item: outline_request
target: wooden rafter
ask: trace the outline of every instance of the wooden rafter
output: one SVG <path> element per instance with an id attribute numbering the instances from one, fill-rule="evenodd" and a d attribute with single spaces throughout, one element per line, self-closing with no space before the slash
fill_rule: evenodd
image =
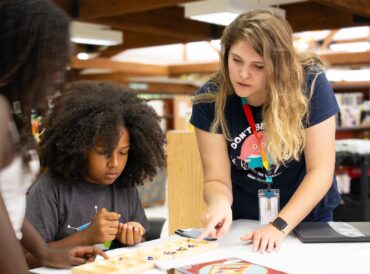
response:
<path id="1" fill-rule="evenodd" d="M 355 14 L 370 18 L 370 1 L 368 0 L 309 0 L 332 8 L 338 9 Z"/>
<path id="2" fill-rule="evenodd" d="M 110 57 L 126 49 L 178 43 L 182 43 L 205 40 L 210 40 L 221 37 L 223 28 L 209 24 L 197 22 L 183 18 L 181 7 L 170 7 L 161 9 L 132 14 L 127 14 L 123 16 L 94 20 L 94 22 L 107 24 L 124 31 L 124 44 L 116 47 L 109 47 L 106 51 L 101 54 L 105 57 Z M 357 23 L 353 22 L 352 14 L 337 10 L 311 2 L 303 2 L 281 6 L 287 11 L 287 19 L 290 23 L 294 31 L 304 31 L 322 29 L 335 29 L 345 27 L 364 25 L 366 23 Z"/>
<path id="3" fill-rule="evenodd" d="M 106 81 L 112 81 L 120 83 L 125 85 L 126 87 L 127 85 L 127 79 L 128 77 L 132 77 L 132 75 L 127 75 L 126 73 L 122 72 L 111 72 L 109 73 L 102 73 L 84 74 L 80 74 L 78 77 L 79 80 L 83 79 L 86 80 Z"/>
<path id="4" fill-rule="evenodd" d="M 80 60 L 77 58 L 73 58 L 71 61 L 71 67 L 75 69 L 100 68 L 98 69 L 110 69 L 117 72 L 122 72 L 130 76 L 135 75 L 168 75 L 168 67 L 164 66 L 145 64 L 125 62 L 118 62 L 105 58 L 99 58 L 87 60 Z"/>
<path id="5" fill-rule="evenodd" d="M 370 63 L 370 51 L 365 51 L 367 52 L 363 52 L 341 53 L 337 53 L 325 54 L 320 56 L 323 61 L 331 65 L 332 66 L 341 65 L 356 66 L 369 65 Z"/>
<path id="6" fill-rule="evenodd" d="M 109 47 L 104 51 L 101 54 L 102 57 L 111 57 L 127 49 L 154 46 L 172 44 L 181 43 L 185 43 L 194 41 L 198 41 L 198 39 L 183 38 L 161 35 L 154 35 L 154 34 L 131 31 L 124 31 L 124 42 L 122 45 Z"/>
<path id="7" fill-rule="evenodd" d="M 91 22 L 101 24 L 108 25 L 115 29 L 127 30 L 132 31 L 137 31 L 141 33 L 149 33 L 162 36 L 168 36 L 198 40 L 205 40 L 218 39 L 222 34 L 224 27 L 196 21 L 184 18 L 184 8 L 175 6 L 165 8 L 117 16 L 112 17 L 89 20 Z"/>
<path id="8" fill-rule="evenodd" d="M 145 83 L 149 86 L 148 87 L 145 91 L 145 93 L 162 93 L 177 94 L 181 94 L 194 95 L 198 89 L 196 86 L 188 84 L 184 84 L 164 83 L 157 83 L 151 82 L 149 83 Z"/>
<path id="9" fill-rule="evenodd" d="M 339 30 L 331 30 L 327 36 L 324 40 L 320 47 L 320 51 L 321 50 L 327 49 L 330 44 L 332 43 L 333 39 L 333 38 L 338 31 Z"/>
<path id="10" fill-rule="evenodd" d="M 102 53 L 102 57 L 110 57 L 127 49 L 169 44 L 190 42 L 216 39 L 222 36 L 223 27 L 191 20 L 184 18 L 184 8 L 177 5 L 181 3 L 196 1 L 195 0 L 84 0 L 79 0 L 80 20 L 108 25 L 115 29 L 124 31 L 124 44 L 116 47 L 110 47 Z M 352 10 L 364 9 L 367 15 L 367 6 L 362 4 L 370 2 L 369 0 L 311 0 L 309 1 L 280 5 L 286 12 L 286 17 L 295 32 L 322 29 L 338 29 L 344 27 L 348 27 L 364 25 L 368 25 L 367 21 L 359 22 L 354 22 Z M 69 13 L 71 13 L 72 5 L 72 0 L 52 0 Z M 329 6 L 329 2 L 334 4 Z M 350 8 L 347 7 L 350 2 Z"/>
<path id="11" fill-rule="evenodd" d="M 72 1 L 66 0 L 53 0 L 53 2 L 67 13 L 67 14 L 72 15 L 72 9 L 73 9 L 72 5 Z"/>
<path id="12" fill-rule="evenodd" d="M 318 3 L 312 2 L 301 2 L 299 3 L 283 5 L 280 7 L 286 10 L 286 19 L 291 25 L 294 32 L 307 31 L 312 30 L 335 29 L 346 27 L 351 27 L 355 26 L 368 25 L 368 22 L 353 22 L 353 15 L 349 12 L 343 11 L 339 9 L 334 9 L 324 5 Z"/>
<path id="13" fill-rule="evenodd" d="M 103 0 L 80 0 L 80 19 L 87 19 L 107 17 L 125 14 L 144 11 L 156 9 L 170 6 L 174 6 L 182 3 L 198 1 L 200 0 L 160 0 L 162 1 L 154 0 Z"/>
<path id="14" fill-rule="evenodd" d="M 99 68 L 112 69 L 115 76 L 118 77 L 115 73 L 119 73 L 119 77 L 125 76 L 142 76 L 146 75 L 159 76 L 173 76 L 192 73 L 211 73 L 216 72 L 219 68 L 219 63 L 217 62 L 195 64 L 175 65 L 164 66 L 156 65 L 122 62 L 113 61 L 107 58 L 100 58 L 83 61 L 76 58 L 72 58 L 71 67 L 76 69 Z M 370 51 L 365 52 L 343 53 L 322 54 L 320 56 L 322 60 L 332 66 L 337 65 L 351 65 L 353 66 L 370 64 Z"/>
<path id="15" fill-rule="evenodd" d="M 168 67 L 169 71 L 169 76 L 177 76 L 182 74 L 197 73 L 211 73 L 216 72 L 219 68 L 219 63 L 217 62 L 211 62 L 213 63 L 195 64 L 175 65 L 171 65 Z"/>
<path id="16" fill-rule="evenodd" d="M 349 43 L 364 42 L 369 42 L 370 40 L 370 38 L 368 38 L 362 37 L 364 38 L 360 38 L 346 39 L 340 39 L 340 40 L 338 39 L 332 42 L 335 42 L 336 44 L 343 43 Z"/>
<path id="17" fill-rule="evenodd" d="M 198 88 L 195 86 L 190 84 L 172 83 L 148 82 L 139 81 L 141 83 L 145 83 L 146 87 L 144 92 L 147 93 L 177 94 L 181 94 L 194 95 L 194 94 Z M 129 78 L 133 76 L 123 72 L 114 72 L 112 73 L 89 74 L 81 75 L 80 74 L 79 79 L 89 80 L 104 81 L 113 81 L 119 83 L 125 87 L 129 87 L 129 82 L 133 83 L 136 81 L 131 81 Z"/>

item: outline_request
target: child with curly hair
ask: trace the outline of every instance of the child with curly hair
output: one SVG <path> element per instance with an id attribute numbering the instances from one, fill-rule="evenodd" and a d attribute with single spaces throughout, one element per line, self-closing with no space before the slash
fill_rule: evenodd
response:
<path id="1" fill-rule="evenodd" d="M 165 166 L 165 154 L 164 149 L 165 137 L 159 125 L 159 118 L 155 111 L 135 94 L 109 82 L 99 82 L 85 81 L 72 84 L 69 89 L 54 101 L 53 109 L 44 123 L 44 130 L 40 143 L 40 156 L 41 164 L 47 170 L 32 187 L 28 193 L 26 215 L 51 247 L 67 247 L 79 245 L 93 245 L 111 241 L 124 245 L 132 245 L 142 242 L 149 226 L 135 186 L 142 184 L 145 177 L 153 178 L 156 174 L 156 168 Z"/>

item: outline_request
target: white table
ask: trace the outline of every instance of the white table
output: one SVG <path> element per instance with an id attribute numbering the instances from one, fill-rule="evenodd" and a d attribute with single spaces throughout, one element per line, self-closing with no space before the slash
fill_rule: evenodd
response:
<path id="1" fill-rule="evenodd" d="M 253 230 L 260 226 L 257 221 L 245 220 L 238 220 L 233 222 L 232 226 L 228 234 L 227 234 L 219 240 L 220 247 L 214 250 L 188 258 L 159 262 L 160 267 L 173 267 L 230 257 L 237 257 L 247 261 L 290 273 L 304 274 L 321 273 L 349 273 L 353 274 L 362 273 L 370 273 L 370 243 L 341 243 L 309 244 L 300 242 L 293 234 L 288 235 L 285 239 L 279 252 L 267 253 L 262 254 L 253 252 L 252 245 L 244 243 L 239 240 L 240 236 Z M 58 270 L 46 268 L 31 269 L 31 273 L 44 274 L 71 274 L 70 270 Z M 167 238 L 144 243 L 137 246 L 138 247 L 148 246 L 162 242 L 176 236 L 172 236 Z M 145 274 L 163 274 L 164 271 L 155 269 L 145 272 Z M 121 251 L 113 250 L 108 253 L 112 255 Z"/>

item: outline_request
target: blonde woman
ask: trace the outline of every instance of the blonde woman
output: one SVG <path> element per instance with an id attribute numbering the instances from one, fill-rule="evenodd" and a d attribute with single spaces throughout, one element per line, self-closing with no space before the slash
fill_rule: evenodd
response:
<path id="1" fill-rule="evenodd" d="M 330 221 L 333 217 L 333 209 L 340 203 L 334 174 L 335 158 L 335 115 L 339 110 L 333 91 L 321 67 L 321 62 L 313 55 L 296 53 L 293 47 L 291 27 L 285 19 L 268 11 L 256 10 L 239 16 L 225 29 L 221 41 L 221 68 L 215 77 L 202 86 L 194 100 L 191 122 L 194 126 L 204 173 L 204 198 L 208 208 L 202 218 L 205 229 L 201 237 L 208 235 L 219 237 L 229 229 L 232 219 L 269 219 L 269 223 L 254 231 L 241 237 L 241 240 L 251 240 L 255 251 L 261 252 L 279 250 L 284 237 L 302 221 Z"/>

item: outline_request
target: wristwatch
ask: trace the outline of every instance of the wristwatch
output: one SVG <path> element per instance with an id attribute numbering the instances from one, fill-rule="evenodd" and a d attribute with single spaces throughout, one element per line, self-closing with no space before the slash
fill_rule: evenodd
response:
<path id="1" fill-rule="evenodd" d="M 285 234 L 283 230 L 287 225 L 288 225 L 286 221 L 279 217 L 277 217 L 271 224 L 280 231 L 284 234 Z"/>

